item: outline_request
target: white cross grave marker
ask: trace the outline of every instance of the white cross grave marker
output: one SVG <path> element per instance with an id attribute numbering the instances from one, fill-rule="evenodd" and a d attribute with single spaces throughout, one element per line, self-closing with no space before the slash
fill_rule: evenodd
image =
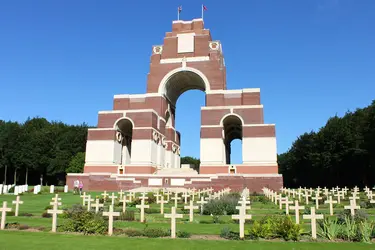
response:
<path id="1" fill-rule="evenodd" d="M 250 220 L 252 217 L 251 215 L 247 215 L 246 213 L 246 209 L 250 208 L 243 205 L 241 206 L 236 206 L 236 209 L 240 210 L 238 215 L 232 215 L 232 219 L 239 220 L 240 234 L 240 238 L 244 238 L 244 225 L 246 220 Z"/>
<path id="2" fill-rule="evenodd" d="M 92 205 L 90 206 L 95 208 L 95 213 L 98 213 L 99 212 L 99 208 L 102 207 L 104 207 L 104 204 L 100 204 L 100 200 L 98 199 L 96 199 L 94 204 L 90 204 Z"/>
<path id="3" fill-rule="evenodd" d="M 170 218 L 171 220 L 171 238 L 176 238 L 176 219 L 179 218 L 183 218 L 183 215 L 181 214 L 177 214 L 176 211 L 176 207 L 172 207 L 171 210 L 171 214 L 165 214 L 164 217 L 166 218 Z"/>
<path id="4" fill-rule="evenodd" d="M 62 203 L 60 203 L 56 201 L 57 202 L 53 202 L 53 209 L 49 210 L 47 210 L 48 215 L 49 214 L 52 214 L 52 232 L 56 232 L 57 222 L 57 214 L 62 214 L 63 212 L 63 210 L 58 210 L 58 205 L 60 204 Z"/>
<path id="5" fill-rule="evenodd" d="M 24 203 L 23 202 L 23 201 L 20 200 L 20 196 L 17 196 L 15 201 L 12 201 L 12 203 L 16 205 L 15 212 L 15 216 L 17 217 L 19 213 L 19 205 Z"/>
<path id="6" fill-rule="evenodd" d="M 310 219 L 311 221 L 312 237 L 314 239 L 318 238 L 317 237 L 316 228 L 316 220 L 318 219 L 322 219 L 324 218 L 323 214 L 315 214 L 315 208 L 313 207 L 311 207 L 311 214 L 309 215 L 303 215 L 303 219 Z"/>
<path id="7" fill-rule="evenodd" d="M 351 200 L 350 201 L 350 206 L 344 206 L 344 209 L 349 209 L 351 211 L 351 215 L 354 216 L 355 216 L 355 211 L 356 209 L 360 209 L 360 206 L 356 206 L 355 200 L 353 199 Z"/>
<path id="8" fill-rule="evenodd" d="M 296 225 L 297 224 L 299 224 L 300 220 L 299 210 L 303 210 L 306 208 L 303 206 L 299 206 L 299 204 L 298 200 L 295 200 L 295 204 L 294 206 L 290 206 L 290 209 L 295 210 Z"/>
<path id="9" fill-rule="evenodd" d="M 107 221 L 109 221 L 108 228 L 108 234 L 110 237 L 113 233 L 113 218 L 116 217 L 120 216 L 120 213 L 118 212 L 114 212 L 113 207 L 113 205 L 110 205 L 109 210 L 108 212 L 103 212 L 103 216 L 108 216 L 109 220 Z"/>
<path id="10" fill-rule="evenodd" d="M 5 201 L 3 201 L 3 206 L 4 207 L 0 208 L 0 212 L 2 213 L 1 218 L 1 222 L 0 229 L 3 230 L 5 229 L 6 215 L 6 213 L 11 211 L 12 210 L 11 208 L 7 208 L 7 202 Z"/>
<path id="11" fill-rule="evenodd" d="M 193 222 L 193 217 L 194 209 L 198 209 L 199 208 L 198 206 L 194 206 L 193 204 L 193 200 L 190 200 L 190 205 L 188 206 L 184 206 L 185 209 L 189 209 L 189 221 L 192 222 Z"/>
<path id="12" fill-rule="evenodd" d="M 149 205 L 145 205 L 145 199 L 147 199 L 147 197 L 142 197 L 141 201 L 141 205 L 136 205 L 136 208 L 140 208 L 141 209 L 140 218 L 140 222 L 144 222 L 144 210 L 145 208 L 149 208 Z"/>
<path id="13" fill-rule="evenodd" d="M 333 214 L 333 204 L 336 204 L 337 202 L 337 201 L 332 199 L 332 196 L 328 196 L 330 197 L 325 201 L 325 204 L 329 204 L 330 215 L 332 216 Z"/>

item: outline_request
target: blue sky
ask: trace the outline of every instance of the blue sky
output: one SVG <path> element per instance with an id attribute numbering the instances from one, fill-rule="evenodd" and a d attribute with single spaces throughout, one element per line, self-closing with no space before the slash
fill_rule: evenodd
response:
<path id="1" fill-rule="evenodd" d="M 144 93 L 146 89 L 146 76 L 148 72 L 152 45 L 162 44 L 165 32 L 171 31 L 172 21 L 176 19 L 178 6 L 182 5 L 181 19 L 186 20 L 200 17 L 202 1 L 141 1 L 45 0 L 15 1 L 0 1 L 0 119 L 22 121 L 28 117 L 39 116 L 72 124 L 86 123 L 96 126 L 98 110 L 111 110 L 113 94 Z M 264 105 L 265 123 L 276 123 L 279 154 L 285 152 L 297 136 L 307 131 L 320 129 L 330 116 L 368 105 L 375 97 L 375 0 L 295 0 L 273 1 L 264 0 L 230 1 L 216 1 L 206 0 L 205 27 L 210 29 L 214 40 L 221 40 L 227 68 L 227 89 L 261 88 L 261 100 Z M 177 104 L 177 128 L 182 134 L 182 155 L 199 156 L 200 107 L 204 105 L 204 92 L 190 91 L 181 96 Z M 234 162 L 239 161 L 240 142 L 234 145 Z"/>

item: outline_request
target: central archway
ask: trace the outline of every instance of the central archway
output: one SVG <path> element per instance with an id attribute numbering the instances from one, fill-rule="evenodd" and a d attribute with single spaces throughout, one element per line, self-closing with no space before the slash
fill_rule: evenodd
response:
<path id="1" fill-rule="evenodd" d="M 184 97 L 180 98 L 184 93 L 190 90 L 198 90 L 198 92 L 205 93 L 210 90 L 210 85 L 206 77 L 203 73 L 196 69 L 188 67 L 182 67 L 173 70 L 164 76 L 159 86 L 159 93 L 165 97 L 169 106 L 165 112 L 166 133 L 168 138 L 175 133 L 175 139 L 166 139 L 172 141 L 172 152 L 173 150 L 173 144 L 177 144 L 180 152 L 181 145 L 194 145 L 198 143 L 200 146 L 200 142 L 196 142 L 196 139 L 200 140 L 200 109 L 201 107 L 206 105 L 206 98 L 201 99 L 191 98 L 191 94 L 197 94 L 193 91 L 186 94 L 190 97 L 183 107 L 178 109 L 178 113 L 176 116 L 176 109 L 177 103 L 184 102 Z M 166 153 L 166 166 L 180 168 L 180 153 L 176 154 Z M 190 147 L 186 148 L 183 146 L 185 152 L 184 156 L 200 157 L 199 152 L 193 152 L 198 147 Z M 175 129 L 182 130 L 182 134 L 188 134 L 188 136 L 184 137 Z M 176 128 L 176 118 L 179 121 Z M 199 121 L 199 125 L 193 124 Z"/>
<path id="2" fill-rule="evenodd" d="M 160 83 L 158 92 L 167 98 L 170 103 L 175 107 L 178 97 L 188 90 L 200 90 L 206 92 L 210 91 L 210 84 L 206 76 L 200 71 L 196 69 L 189 67 L 181 67 L 171 71 L 166 75 L 164 77 Z"/>

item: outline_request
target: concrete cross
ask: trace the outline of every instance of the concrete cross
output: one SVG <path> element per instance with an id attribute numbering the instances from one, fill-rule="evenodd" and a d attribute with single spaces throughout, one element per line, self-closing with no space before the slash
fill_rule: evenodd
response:
<path id="1" fill-rule="evenodd" d="M 309 204 L 309 197 L 311 197 L 311 196 L 306 190 L 304 195 L 305 199 L 305 204 Z"/>
<path id="2" fill-rule="evenodd" d="M 113 233 L 113 218 L 116 217 L 120 216 L 120 213 L 118 212 L 114 212 L 113 205 L 110 205 L 109 210 L 108 212 L 103 212 L 103 216 L 108 216 L 109 220 L 107 221 L 109 221 L 108 228 L 108 234 L 110 237 Z"/>
<path id="3" fill-rule="evenodd" d="M 197 189 L 193 188 L 190 190 L 191 198 L 193 201 L 194 203 L 195 200 L 196 190 Z"/>
<path id="4" fill-rule="evenodd" d="M 126 211 L 126 203 L 130 201 L 126 198 L 126 195 L 124 195 L 122 199 L 123 207 L 122 208 L 122 212 L 125 213 Z"/>
<path id="5" fill-rule="evenodd" d="M 91 202 L 95 200 L 91 198 L 91 195 L 89 195 L 86 197 L 87 205 L 87 211 L 89 212 L 91 208 Z"/>
<path id="6" fill-rule="evenodd" d="M 290 198 L 286 197 L 285 198 L 283 201 L 284 205 L 285 203 L 286 215 L 289 215 L 289 204 L 293 204 L 293 201 L 289 201 L 289 199 Z"/>
<path id="7" fill-rule="evenodd" d="M 310 219 L 311 221 L 312 237 L 314 239 L 318 238 L 317 237 L 316 226 L 316 220 L 318 219 L 322 219 L 324 218 L 323 214 L 315 214 L 315 208 L 313 207 L 311 207 L 311 214 L 309 215 L 303 215 L 303 219 Z"/>
<path id="8" fill-rule="evenodd" d="M 7 202 L 5 201 L 3 201 L 3 206 L 4 207 L 0 208 L 0 212 L 2 213 L 1 218 L 1 222 L 0 229 L 3 230 L 5 229 L 6 215 L 6 213 L 12 211 L 12 209 L 7 207 Z"/>
<path id="9" fill-rule="evenodd" d="M 183 215 L 181 214 L 177 214 L 176 211 L 176 207 L 172 207 L 171 210 L 171 214 L 166 214 L 165 213 L 164 218 L 170 218 L 171 220 L 171 238 L 176 238 L 176 219 L 179 218 L 183 218 Z"/>
<path id="10" fill-rule="evenodd" d="M 340 198 L 343 197 L 343 192 L 345 191 L 338 191 L 336 192 L 338 193 L 333 195 L 337 197 L 337 201 L 339 205 L 341 202 Z"/>
<path id="11" fill-rule="evenodd" d="M 301 202 L 301 197 L 303 193 L 302 194 L 301 190 L 298 190 L 297 193 L 299 202 L 300 200 Z"/>
<path id="12" fill-rule="evenodd" d="M 11 203 L 16 205 L 15 210 L 15 216 L 18 216 L 19 212 L 19 205 L 24 203 L 23 202 L 23 201 L 20 200 L 20 196 L 17 196 L 15 201 L 11 201 L 13 202 Z"/>
<path id="13" fill-rule="evenodd" d="M 311 198 L 316 201 L 315 202 L 316 209 L 319 209 L 319 200 L 323 199 L 324 198 L 320 197 L 318 192 L 316 192 L 315 195 L 316 196 Z"/>
<path id="14" fill-rule="evenodd" d="M 119 200 L 122 200 L 123 195 L 124 197 L 125 192 L 122 191 L 124 190 L 120 190 L 120 192 L 118 192 L 119 198 Z"/>
<path id="15" fill-rule="evenodd" d="M 55 197 L 52 198 L 52 201 L 55 202 L 61 201 L 61 198 L 58 197 L 58 194 L 56 194 Z"/>
<path id="16" fill-rule="evenodd" d="M 193 204 L 193 200 L 190 200 L 190 205 L 188 206 L 184 206 L 184 209 L 189 209 L 189 221 L 192 222 L 193 222 L 193 217 L 194 209 L 198 209 L 199 208 L 198 206 L 194 206 Z"/>
<path id="17" fill-rule="evenodd" d="M 252 217 L 251 215 L 247 215 L 246 212 L 247 208 L 248 209 L 250 208 L 246 206 L 236 206 L 236 209 L 240 210 L 238 215 L 232 215 L 232 219 L 237 220 L 239 220 L 240 236 L 240 238 L 244 238 L 244 225 L 246 220 L 250 220 Z"/>
<path id="18" fill-rule="evenodd" d="M 171 199 L 174 200 L 175 206 L 177 208 L 178 199 L 179 200 L 182 198 L 178 197 L 178 194 L 179 193 L 175 192 L 175 196 Z"/>
<path id="19" fill-rule="evenodd" d="M 160 194 L 159 193 L 159 189 L 154 195 L 156 198 L 156 203 L 159 203 L 159 197 L 163 196 Z"/>
<path id="20" fill-rule="evenodd" d="M 332 199 L 332 196 L 329 196 L 327 200 L 326 199 L 325 204 L 329 204 L 330 215 L 332 216 L 333 214 L 333 204 L 336 204 L 337 202 L 337 201 Z"/>
<path id="21" fill-rule="evenodd" d="M 57 214 L 62 214 L 63 212 L 63 210 L 58 210 L 58 208 L 59 202 L 53 202 L 53 209 L 47 210 L 47 211 L 48 214 L 52 214 L 52 232 L 56 232 L 57 222 Z"/>
<path id="22" fill-rule="evenodd" d="M 82 204 L 84 207 L 86 204 L 86 198 L 87 196 L 85 191 L 83 194 L 84 195 L 79 196 L 83 199 Z"/>
<path id="23" fill-rule="evenodd" d="M 280 200 L 281 195 L 280 195 L 276 193 L 275 198 L 275 205 L 277 205 L 279 200 Z"/>
<path id="24" fill-rule="evenodd" d="M 201 200 L 196 202 L 199 204 L 200 204 L 200 210 L 201 216 L 203 213 L 204 204 L 206 204 L 208 203 L 208 201 L 205 201 L 203 196 L 201 196 Z"/>
<path id="25" fill-rule="evenodd" d="M 114 195 L 114 194 L 113 192 L 111 196 L 108 197 L 111 199 L 111 205 L 114 206 L 115 200 L 115 199 L 118 197 Z"/>
<path id="26" fill-rule="evenodd" d="M 95 213 L 98 213 L 99 212 L 99 208 L 102 207 L 104 207 L 104 204 L 100 204 L 100 200 L 98 199 L 96 199 L 94 204 L 90 204 L 92 205 L 90 206 L 95 208 Z"/>
<path id="27" fill-rule="evenodd" d="M 166 193 L 167 197 L 167 202 L 171 201 L 170 200 L 170 195 L 171 193 L 168 189 Z"/>
<path id="28" fill-rule="evenodd" d="M 104 193 L 100 194 L 102 195 L 104 200 L 106 200 L 109 195 L 105 190 Z M 84 194 L 85 194 L 85 193 L 84 192 Z"/>
<path id="29" fill-rule="evenodd" d="M 187 193 L 189 192 L 184 192 L 184 194 L 182 195 L 184 198 L 184 202 L 186 205 L 189 197 L 190 199 L 190 194 Z"/>
<path id="30" fill-rule="evenodd" d="M 355 199 L 351 199 L 350 202 L 350 206 L 344 206 L 344 209 L 349 209 L 351 211 L 351 215 L 353 216 L 355 215 L 355 211 L 356 209 L 360 209 L 360 206 L 356 206 L 356 204 Z"/>
<path id="31" fill-rule="evenodd" d="M 141 199 L 141 205 L 136 205 L 136 208 L 140 208 L 141 209 L 140 214 L 140 222 L 144 222 L 144 217 L 145 215 L 144 210 L 145 208 L 149 208 L 149 205 L 145 205 L 145 198 L 146 198 L 148 197 L 143 197 L 143 199 Z"/>
<path id="32" fill-rule="evenodd" d="M 286 198 L 285 196 L 285 198 L 280 195 L 279 200 L 279 209 L 282 210 L 282 206 Z"/>
<path id="33" fill-rule="evenodd" d="M 294 206 L 290 206 L 290 209 L 295 210 L 295 214 L 296 224 L 299 224 L 300 221 L 299 210 L 303 210 L 306 208 L 303 206 L 299 206 L 299 204 L 298 200 L 295 200 L 295 204 Z"/>
<path id="34" fill-rule="evenodd" d="M 354 204 L 355 206 L 356 204 L 356 200 L 359 199 L 357 200 L 361 199 L 357 196 L 355 196 L 357 195 L 353 193 L 353 196 L 348 198 L 350 199 L 348 200 L 353 200 Z"/>
<path id="35" fill-rule="evenodd" d="M 164 195 L 161 195 L 161 199 L 156 203 L 160 203 L 160 214 L 164 214 L 164 204 L 168 203 L 168 201 L 164 201 Z"/>

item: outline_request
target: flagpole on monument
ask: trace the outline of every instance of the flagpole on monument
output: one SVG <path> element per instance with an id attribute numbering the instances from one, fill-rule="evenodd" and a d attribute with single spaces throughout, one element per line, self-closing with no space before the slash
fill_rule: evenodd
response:
<path id="1" fill-rule="evenodd" d="M 201 10 L 201 15 L 203 21 L 204 18 L 204 6 L 202 3 Z"/>

